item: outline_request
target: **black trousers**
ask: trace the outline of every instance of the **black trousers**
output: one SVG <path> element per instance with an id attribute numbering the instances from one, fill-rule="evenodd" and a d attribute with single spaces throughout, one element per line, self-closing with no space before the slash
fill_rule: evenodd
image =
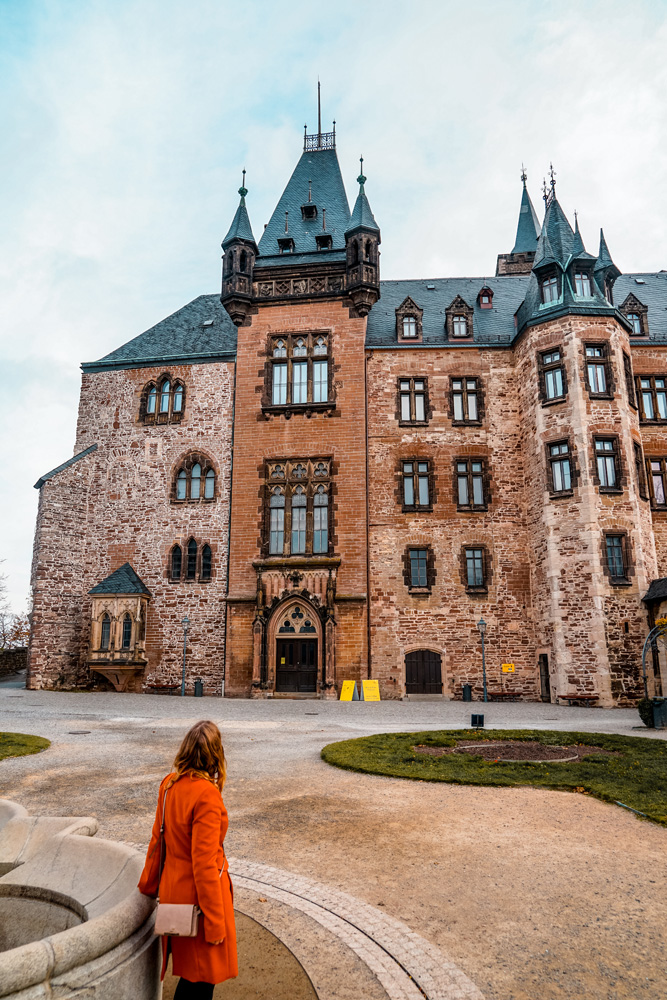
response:
<path id="1" fill-rule="evenodd" d="M 174 1000 L 213 1000 L 214 985 L 206 982 L 192 982 L 180 977 L 174 996 Z"/>

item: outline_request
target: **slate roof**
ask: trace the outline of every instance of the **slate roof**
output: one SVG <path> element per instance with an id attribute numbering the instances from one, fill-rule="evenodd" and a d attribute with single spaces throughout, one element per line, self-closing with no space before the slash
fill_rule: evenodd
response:
<path id="1" fill-rule="evenodd" d="M 350 233 L 359 228 L 363 228 L 370 231 L 381 232 L 374 217 L 362 182 L 360 189 L 346 232 Z"/>
<path id="2" fill-rule="evenodd" d="M 255 267 L 261 267 L 263 263 L 274 265 L 283 261 L 287 264 L 294 264 L 293 254 L 280 255 L 278 240 L 287 236 L 294 240 L 296 254 L 313 252 L 321 256 L 328 251 L 318 251 L 315 237 L 325 232 L 332 236 L 334 251 L 344 250 L 345 242 L 344 235 L 350 220 L 350 211 L 335 148 L 303 152 L 259 242 L 259 255 Z M 312 201 L 317 207 L 317 219 L 302 219 L 301 206 L 308 203 L 309 181 L 311 181 Z M 326 231 L 322 227 L 322 209 L 326 209 Z M 288 233 L 285 232 L 285 215 L 288 211 Z"/>
<path id="3" fill-rule="evenodd" d="M 203 363 L 234 358 L 236 351 L 237 330 L 227 312 L 221 304 L 219 294 L 200 296 L 182 308 L 98 361 L 82 363 L 82 369 L 88 371 L 103 371 L 107 369 L 137 368 L 178 362 Z"/>
<path id="4" fill-rule="evenodd" d="M 150 592 L 128 561 L 89 591 L 90 595 L 111 594 L 117 595 L 144 594 L 151 596 Z"/>
<path id="5" fill-rule="evenodd" d="M 631 293 L 648 309 L 647 318 L 650 342 L 667 344 L 667 270 L 651 273 L 635 273 L 623 274 L 616 280 L 613 290 L 614 303 L 618 306 L 622 305 L 627 296 Z M 636 343 L 640 343 L 645 338 L 637 338 Z"/>
<path id="6" fill-rule="evenodd" d="M 652 581 L 646 594 L 642 599 L 644 602 L 648 603 L 661 600 L 667 598 L 667 577 L 658 579 Z"/>
<path id="7" fill-rule="evenodd" d="M 34 489 L 40 489 L 47 481 L 60 472 L 66 469 L 93 452 L 97 449 L 98 445 L 95 443 L 79 453 L 75 455 L 62 464 L 43 475 L 34 485 Z"/>
<path id="8" fill-rule="evenodd" d="M 245 202 L 245 196 L 241 194 L 241 199 L 229 230 L 221 245 L 224 249 L 233 239 L 241 239 L 255 244 L 255 242 Z M 242 188 L 240 191 L 246 189 Z"/>
<path id="9" fill-rule="evenodd" d="M 368 314 L 366 346 L 402 348 L 402 343 L 397 341 L 395 311 L 409 295 L 423 311 L 422 323 L 423 333 L 422 345 L 428 346 L 465 346 L 447 339 L 445 331 L 445 311 L 459 294 L 473 310 L 473 342 L 497 346 L 510 344 L 515 335 L 514 315 L 525 296 L 531 276 L 500 276 L 492 278 L 452 278 L 425 280 L 381 281 L 381 297 Z M 483 286 L 493 290 L 493 308 L 481 310 L 476 299 Z M 408 342 L 405 347 L 415 348 L 421 345 Z"/>
<path id="10" fill-rule="evenodd" d="M 541 231 L 540 223 L 524 181 L 516 238 L 512 253 L 536 251 L 537 240 Z"/>

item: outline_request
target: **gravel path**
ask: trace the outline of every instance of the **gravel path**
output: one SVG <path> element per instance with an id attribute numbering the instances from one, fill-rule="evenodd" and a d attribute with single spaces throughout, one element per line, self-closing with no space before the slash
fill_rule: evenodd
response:
<path id="1" fill-rule="evenodd" d="M 222 725 L 230 774 L 224 798 L 230 812 L 229 854 L 308 876 L 382 908 L 440 947 L 478 986 L 489 1000 L 663 1000 L 665 938 L 664 903 L 666 830 L 588 797 L 540 790 L 458 787 L 355 774 L 328 767 L 318 756 L 322 746 L 335 740 L 381 732 L 464 727 L 472 706 L 448 702 L 346 704 L 312 701 L 261 702 L 106 694 L 29 692 L 0 686 L 0 729 L 46 735 L 54 744 L 45 754 L 7 760 L 0 765 L 0 795 L 15 798 L 33 812 L 98 816 L 101 835 L 143 844 L 148 840 L 158 782 L 167 771 L 183 732 L 196 719 L 209 716 Z M 487 726 L 615 732 L 661 739 L 667 734 L 638 729 L 637 712 L 512 703 L 485 706 Z"/>

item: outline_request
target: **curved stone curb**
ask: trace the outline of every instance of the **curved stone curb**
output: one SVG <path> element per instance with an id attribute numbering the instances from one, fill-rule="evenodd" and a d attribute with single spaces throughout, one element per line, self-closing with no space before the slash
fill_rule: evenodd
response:
<path id="1" fill-rule="evenodd" d="M 391 1000 L 484 1000 L 483 994 L 467 976 L 435 947 L 400 921 L 350 895 L 286 871 L 239 859 L 230 859 L 230 871 L 236 885 L 283 902 L 313 918 L 357 954 L 379 980 Z"/>

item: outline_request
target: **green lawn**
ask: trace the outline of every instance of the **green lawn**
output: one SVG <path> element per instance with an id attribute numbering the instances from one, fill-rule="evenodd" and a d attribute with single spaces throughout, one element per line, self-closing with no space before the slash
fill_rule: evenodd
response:
<path id="1" fill-rule="evenodd" d="M 322 758 L 328 763 L 342 768 L 392 777 L 475 785 L 506 786 L 530 785 L 545 788 L 587 793 L 608 802 L 623 803 L 658 823 L 667 825 L 667 740 L 592 733 L 524 730 L 452 730 L 377 735 L 329 744 L 321 752 Z M 461 739 L 470 740 L 535 740 L 548 745 L 583 744 L 617 752 L 620 756 L 591 755 L 578 762 L 560 763 L 497 762 L 487 761 L 474 754 L 453 754 L 440 757 L 427 756 L 414 752 L 413 745 L 453 746 Z"/>
<path id="2" fill-rule="evenodd" d="M 50 741 L 44 738 L 32 735 L 17 733 L 4 733 L 0 732 L 0 760 L 10 757 L 27 755 L 40 752 L 50 746 Z"/>

